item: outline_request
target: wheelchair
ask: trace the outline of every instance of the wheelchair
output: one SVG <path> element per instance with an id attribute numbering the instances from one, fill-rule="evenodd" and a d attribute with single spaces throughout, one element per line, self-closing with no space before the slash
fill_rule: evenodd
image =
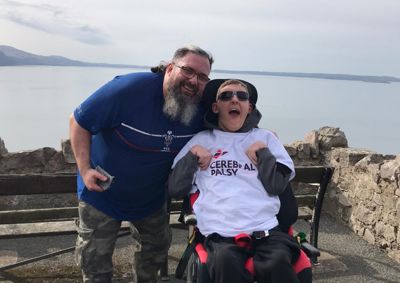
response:
<path id="1" fill-rule="evenodd" d="M 179 279 L 183 279 L 186 273 L 186 283 L 214 283 L 210 277 L 206 263 L 207 259 L 207 252 L 203 244 L 204 236 L 199 232 L 197 228 L 192 226 L 193 227 L 192 235 L 190 236 L 188 244 L 180 260 L 175 273 L 175 277 Z M 301 246 L 299 258 L 293 265 L 294 270 L 300 283 L 312 283 L 312 263 L 310 258 L 316 259 L 320 254 L 319 250 L 314 247 L 306 241 L 304 237 L 295 237 Z M 286 231 L 293 237 L 293 229 L 292 225 L 297 219 L 297 209 L 295 214 L 284 213 L 289 206 L 293 206 L 297 208 L 297 204 L 294 197 L 292 190 L 289 183 L 288 187 L 280 197 L 282 203 L 280 212 L 278 215 L 278 219 L 282 231 Z M 255 272 L 252 257 L 251 257 L 245 262 L 245 267 L 254 278 Z M 197 195 L 192 195 L 189 201 L 192 206 L 197 197 Z"/>
<path id="2" fill-rule="evenodd" d="M 179 279 L 183 279 L 186 272 L 186 283 L 213 283 L 212 279 L 211 279 L 206 265 L 207 257 L 207 252 L 203 244 L 204 238 L 195 227 L 192 236 L 184 253 L 181 258 L 175 273 L 175 277 Z M 301 243 L 301 248 L 299 257 L 293 265 L 293 268 L 298 278 L 301 283 L 312 283 L 312 265 L 309 257 L 319 255 L 319 251 L 309 244 L 305 242 Z M 255 272 L 252 257 L 251 257 L 245 262 L 245 267 L 254 278 Z"/>

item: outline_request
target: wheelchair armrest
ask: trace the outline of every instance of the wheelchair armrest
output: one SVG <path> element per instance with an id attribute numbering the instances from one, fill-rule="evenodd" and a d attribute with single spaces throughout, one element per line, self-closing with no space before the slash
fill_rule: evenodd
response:
<path id="1" fill-rule="evenodd" d="M 315 259 L 320 256 L 320 251 L 312 245 L 310 243 L 306 242 L 302 242 L 301 245 L 301 249 L 306 253 L 309 258 L 314 259 Z"/>

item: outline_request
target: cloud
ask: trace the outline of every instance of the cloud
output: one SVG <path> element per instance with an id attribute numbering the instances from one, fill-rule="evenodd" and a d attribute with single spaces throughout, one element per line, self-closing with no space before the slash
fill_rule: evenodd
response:
<path id="1" fill-rule="evenodd" d="M 79 21 L 79 16 L 73 16 L 67 13 L 62 7 L 48 4 L 34 3 L 35 4 L 20 1 L 4 0 L 0 2 L 4 6 L 3 10 L 0 14 L 0 16 L 8 20 L 17 24 L 48 33 L 73 39 L 74 40 L 91 45 L 105 45 L 110 43 L 110 40 L 106 33 L 99 28 L 86 22 Z"/>

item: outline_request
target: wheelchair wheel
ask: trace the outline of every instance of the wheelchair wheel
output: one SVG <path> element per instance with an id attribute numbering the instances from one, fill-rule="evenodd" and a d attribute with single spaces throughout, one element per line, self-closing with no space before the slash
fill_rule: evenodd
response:
<path id="1" fill-rule="evenodd" d="M 201 263 L 197 254 L 193 253 L 189 259 L 187 267 L 187 283 L 212 283 L 211 279 L 210 279 L 208 271 L 206 265 Z"/>
<path id="2" fill-rule="evenodd" d="M 197 272 L 198 258 L 196 254 L 194 252 L 190 257 L 188 262 L 187 269 L 187 283 L 197 283 Z"/>

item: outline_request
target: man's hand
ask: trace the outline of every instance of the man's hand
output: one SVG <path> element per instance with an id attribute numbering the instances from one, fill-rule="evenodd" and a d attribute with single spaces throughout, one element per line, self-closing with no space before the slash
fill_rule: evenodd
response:
<path id="1" fill-rule="evenodd" d="M 257 141 L 248 148 L 245 153 L 247 153 L 246 154 L 254 165 L 257 165 L 258 163 L 258 161 L 256 153 L 259 149 L 266 148 L 267 146 L 264 142 L 258 141 Z"/>
<path id="2" fill-rule="evenodd" d="M 208 167 L 210 163 L 212 158 L 212 154 L 205 148 L 199 145 L 196 145 L 191 148 L 191 152 L 198 157 L 198 164 L 201 170 L 206 170 Z"/>
<path id="3" fill-rule="evenodd" d="M 107 177 L 102 175 L 94 169 L 90 167 L 90 152 L 91 134 L 85 129 L 80 126 L 76 121 L 72 113 L 70 116 L 70 135 L 71 145 L 74 153 L 75 159 L 77 163 L 78 169 L 83 179 L 84 184 L 88 190 L 93 191 L 103 192 L 104 191 L 96 182 L 98 179 L 106 181 Z"/>
<path id="4" fill-rule="evenodd" d="M 85 185 L 88 190 L 91 191 L 103 192 L 104 190 L 97 184 L 97 180 L 106 181 L 107 179 L 107 177 L 103 175 L 94 169 L 90 168 L 89 169 L 82 172 L 81 173 L 82 178 Z"/>

